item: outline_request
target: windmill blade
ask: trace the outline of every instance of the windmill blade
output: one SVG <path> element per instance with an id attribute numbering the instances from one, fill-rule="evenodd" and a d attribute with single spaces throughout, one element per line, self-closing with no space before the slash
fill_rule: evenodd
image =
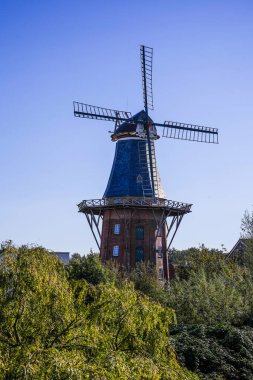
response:
<path id="1" fill-rule="evenodd" d="M 90 105 L 74 101 L 73 103 L 74 111 L 74 116 L 84 118 L 88 118 L 102 120 L 113 121 L 118 122 L 129 121 L 129 120 L 132 116 L 130 112 L 114 110 Z"/>
<path id="2" fill-rule="evenodd" d="M 152 70 L 153 52 L 153 48 L 147 47 L 143 45 L 140 46 L 141 68 L 142 75 L 143 93 L 143 97 L 145 110 L 147 113 L 148 109 L 152 110 L 154 109 L 153 102 L 152 78 Z"/>
<path id="3" fill-rule="evenodd" d="M 162 127 L 163 131 L 162 137 L 172 138 L 177 139 L 192 141 L 210 143 L 214 143 L 218 144 L 218 129 L 195 125 L 170 121 L 166 121 L 162 124 L 154 123 L 155 126 Z"/>

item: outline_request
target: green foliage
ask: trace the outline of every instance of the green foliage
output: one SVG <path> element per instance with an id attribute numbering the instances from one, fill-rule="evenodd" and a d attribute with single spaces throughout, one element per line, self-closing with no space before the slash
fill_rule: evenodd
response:
<path id="1" fill-rule="evenodd" d="M 134 284 L 135 288 L 136 289 L 142 292 L 154 300 L 162 304 L 166 304 L 168 299 L 168 295 L 165 290 L 164 285 L 160 283 L 157 277 L 157 273 L 155 267 L 151 263 L 146 264 L 146 263 L 141 262 L 137 264 L 135 269 L 131 272 L 129 277 Z"/>
<path id="2" fill-rule="evenodd" d="M 241 221 L 241 236 L 244 240 L 243 241 L 245 245 L 245 248 L 241 249 L 235 259 L 236 259 L 239 264 L 245 266 L 250 272 L 253 278 L 253 211 L 250 213 L 246 210 Z"/>
<path id="3" fill-rule="evenodd" d="M 178 277 L 172 281 L 169 294 L 169 304 L 175 309 L 179 325 L 173 329 L 173 337 L 178 358 L 182 364 L 190 370 L 200 373 L 204 379 L 226 379 L 230 380 L 253 379 L 253 368 L 252 364 L 253 354 L 253 329 L 251 328 L 253 319 L 253 276 L 249 266 L 245 267 L 238 266 L 235 262 L 226 259 L 221 251 L 211 250 L 202 247 L 184 251 L 181 257 L 180 252 L 176 252 L 175 259 Z"/>
<path id="4" fill-rule="evenodd" d="M 245 285 L 243 276 L 239 279 L 219 274 L 208 277 L 204 270 L 200 269 L 197 273 L 193 274 L 188 281 L 184 280 L 177 280 L 172 283 L 170 294 L 170 304 L 174 307 L 177 312 L 178 322 L 193 324 L 203 323 L 207 324 L 224 323 L 231 323 L 236 324 L 241 323 L 249 317 L 251 304 L 248 301 L 247 296 L 253 292 L 252 282 L 249 289 L 245 289 Z"/>
<path id="5" fill-rule="evenodd" d="M 47 356 L 65 330 L 67 331 L 74 317 L 74 312 L 73 308 L 74 302 L 66 276 L 63 264 L 52 254 L 40 247 L 30 248 L 23 246 L 17 250 L 14 246 L 6 245 L 2 254 L 0 269 L 0 346 L 2 371 L 0 377 L 4 379 L 19 379 L 32 378 L 39 369 L 38 360 L 38 355 Z"/>
<path id="6" fill-rule="evenodd" d="M 215 273 L 220 273 L 227 270 L 226 269 L 231 266 L 230 262 L 226 262 L 224 253 L 222 251 L 214 249 L 208 249 L 203 245 L 199 248 L 191 248 L 186 250 L 180 251 L 174 249 L 170 251 L 170 256 L 176 268 L 176 274 L 179 279 L 189 279 L 190 275 L 203 268 L 209 277 Z M 236 269 L 237 267 L 235 264 L 234 266 Z"/>
<path id="7" fill-rule="evenodd" d="M 119 288 L 107 278 L 107 269 L 102 268 L 96 257 L 91 254 L 84 262 L 83 271 L 76 270 L 75 262 L 70 264 L 70 270 L 66 270 L 64 265 L 51 253 L 40 247 L 26 247 L 16 248 L 7 243 L 3 248 L 0 273 L 0 380 L 80 380 L 84 379 L 91 380 L 117 379 L 156 380 L 198 379 L 197 375 L 192 374 L 178 364 L 169 335 L 169 327 L 174 321 L 175 316 L 173 311 L 150 299 L 141 293 L 134 290 L 133 284 L 128 281 L 121 281 Z M 77 256 L 72 260 L 82 260 Z M 90 283 L 83 279 L 89 279 Z"/>
<path id="8" fill-rule="evenodd" d="M 241 221 L 241 225 L 242 237 L 246 239 L 252 239 L 253 237 L 253 212 L 252 210 L 250 214 L 248 210 L 246 210 Z"/>
<path id="9" fill-rule="evenodd" d="M 73 280 L 78 280 L 83 279 L 87 281 L 92 284 L 96 285 L 100 283 L 105 283 L 113 281 L 114 277 L 113 272 L 109 270 L 106 266 L 102 265 L 98 254 L 91 252 L 86 256 L 81 257 L 78 253 L 73 255 L 68 266 L 69 278 Z"/>
<path id="10" fill-rule="evenodd" d="M 201 325 L 199 326 L 182 326 L 172 331 L 172 335 L 176 349 L 178 358 L 182 364 L 191 370 L 202 374 L 203 379 L 207 379 L 246 380 L 253 379 L 253 329 L 248 327 L 246 328 L 237 328 L 229 326 L 207 326 Z"/>
<path id="11" fill-rule="evenodd" d="M 178 322 L 192 325 L 201 323 L 206 324 L 228 323 L 233 324 L 242 324 L 252 316 L 252 305 L 253 285 L 249 273 L 245 270 L 241 268 L 233 262 L 226 260 L 222 252 L 209 250 L 203 247 L 199 249 L 189 250 L 188 255 L 184 252 L 186 263 L 185 268 L 180 271 L 178 277 L 172 281 L 169 294 L 169 303 L 176 311 Z"/>
<path id="12" fill-rule="evenodd" d="M 253 379 L 253 266 L 240 267 L 234 262 L 225 259 L 223 252 L 202 247 L 173 253 L 177 276 L 169 285 L 163 286 L 157 279 L 155 267 L 141 263 L 129 274 L 120 272 L 117 267 L 108 268 L 102 265 L 97 255 L 92 253 L 84 257 L 75 254 L 67 266 L 51 253 L 40 247 L 14 247 L 10 242 L 3 244 L 0 268 L 0 380 L 83 380 L 115 380 L 175 380 L 199 379 L 198 375 L 204 379 Z M 170 334 L 172 328 L 172 340 Z"/>
<path id="13" fill-rule="evenodd" d="M 245 248 L 243 252 L 239 255 L 241 256 L 239 262 L 242 265 L 249 271 L 252 277 L 253 277 L 253 239 L 247 239 L 249 240 L 245 240 Z"/>
<path id="14" fill-rule="evenodd" d="M 174 314 L 170 309 L 166 309 L 158 304 L 147 299 L 146 297 L 135 292 L 131 284 L 127 283 L 119 289 L 115 287 L 102 284 L 96 287 L 89 288 L 89 291 L 84 294 L 85 305 L 83 312 L 89 322 L 90 333 L 88 334 L 89 340 L 85 342 L 89 347 L 89 362 L 99 373 L 103 373 L 105 379 L 177 379 L 177 371 L 183 376 L 185 376 L 178 366 L 175 360 L 174 353 L 168 339 L 169 326 L 174 318 Z M 83 337 L 77 339 L 78 344 L 83 344 Z"/>
<path id="15" fill-rule="evenodd" d="M 11 247 L 5 249 L 2 258 L 0 268 L 0 310 L 1 332 L 8 341 L 9 347 L 15 347 L 27 342 L 36 342 L 42 340 L 45 345 L 49 345 L 61 331 L 63 326 L 68 324 L 72 316 L 69 312 L 73 303 L 69 285 L 65 273 L 63 264 L 52 254 L 40 247 L 28 249 L 25 245 L 18 249 Z"/>

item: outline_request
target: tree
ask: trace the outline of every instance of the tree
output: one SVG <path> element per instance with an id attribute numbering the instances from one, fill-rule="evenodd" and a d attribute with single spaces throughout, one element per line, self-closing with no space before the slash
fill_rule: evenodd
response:
<path id="1" fill-rule="evenodd" d="M 135 290 L 133 284 L 128 281 L 121 281 L 119 288 L 112 282 L 101 281 L 94 285 L 101 274 L 100 267 L 95 265 L 90 273 L 92 274 L 90 283 L 83 279 L 70 279 L 66 268 L 57 257 L 43 248 L 24 246 L 17 248 L 10 244 L 5 244 L 1 258 L 0 276 L 0 380 L 90 380 L 115 379 L 157 380 L 198 379 L 198 377 L 180 366 L 176 359 L 174 349 L 169 338 L 169 329 L 175 318 L 174 311 L 161 305 Z M 95 267 L 100 275 L 93 277 L 96 272 Z M 92 255 L 89 262 L 94 263 Z"/>
<path id="2" fill-rule="evenodd" d="M 240 252 L 240 256 L 239 260 L 251 273 L 253 277 L 253 210 L 250 214 L 248 210 L 246 210 L 241 221 L 241 232 L 242 230 L 241 236 L 244 240 L 245 248 Z"/>
<path id="3" fill-rule="evenodd" d="M 253 239 L 253 212 L 252 210 L 250 214 L 248 210 L 245 210 L 243 217 L 241 221 L 241 225 L 242 237 L 246 239 Z"/>
<path id="4" fill-rule="evenodd" d="M 202 267 L 206 271 L 207 275 L 220 272 L 226 265 L 224 258 L 225 258 L 223 251 L 215 249 L 209 249 L 202 245 L 198 248 L 192 247 L 188 249 L 181 251 L 173 249 L 170 253 L 170 257 L 176 269 L 176 277 L 180 279 L 190 279 L 188 278 Z"/>
<path id="5" fill-rule="evenodd" d="M 136 264 L 136 268 L 131 271 L 129 278 L 134 283 L 135 289 L 142 292 L 157 302 L 159 302 L 162 304 L 166 304 L 168 299 L 168 295 L 166 290 L 164 286 L 159 281 L 157 277 L 157 272 L 155 266 L 151 263 L 147 263 L 141 262 Z"/>
<path id="6" fill-rule="evenodd" d="M 211 326 L 199 325 L 197 326 L 186 326 L 175 328 L 172 332 L 172 337 L 174 341 L 178 358 L 182 365 L 193 371 L 201 373 L 201 379 L 241 380 L 249 380 L 253 378 L 253 365 L 252 356 L 253 334 L 253 329 L 248 327 L 244 328 L 240 328 L 229 326 Z"/>
<path id="7" fill-rule="evenodd" d="M 168 304 L 175 309 L 177 317 L 179 323 L 190 324 L 196 324 L 203 323 L 207 325 L 222 323 L 243 323 L 251 317 L 253 288 L 253 284 L 250 276 L 248 272 L 238 266 L 235 262 L 227 260 L 222 252 L 201 247 L 200 249 L 191 249 L 187 252 L 184 252 L 184 261 L 187 257 L 187 265 L 175 269 L 178 275 L 171 283 L 169 291 L 169 300 Z"/>
<path id="8" fill-rule="evenodd" d="M 41 373 L 46 367 L 45 363 L 52 359 L 53 352 L 59 340 L 63 336 L 67 334 L 76 317 L 74 307 L 74 301 L 62 262 L 54 255 L 40 247 L 32 247 L 24 246 L 17 248 L 8 244 L 2 246 L 3 250 L 0 268 L 0 347 L 2 366 L 0 379 L 33 379 L 41 378 Z"/>
<path id="9" fill-rule="evenodd" d="M 69 279 L 76 280 L 83 279 L 94 285 L 101 283 L 105 283 L 110 282 L 114 280 L 114 275 L 112 271 L 107 267 L 102 264 L 98 254 L 91 252 L 87 255 L 82 257 L 78 254 L 73 255 L 68 266 Z"/>

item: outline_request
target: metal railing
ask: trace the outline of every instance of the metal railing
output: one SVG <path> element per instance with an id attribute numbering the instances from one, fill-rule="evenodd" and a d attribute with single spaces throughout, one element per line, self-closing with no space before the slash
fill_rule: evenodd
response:
<path id="1" fill-rule="evenodd" d="M 186 212 L 190 212 L 192 204 L 183 203 L 183 202 L 169 200 L 156 198 L 157 199 L 149 198 L 151 199 L 143 198 L 123 198 L 117 197 L 119 198 L 108 198 L 98 199 L 84 200 L 77 205 L 80 211 L 90 208 L 118 207 L 143 207 L 164 208 L 181 210 Z"/>

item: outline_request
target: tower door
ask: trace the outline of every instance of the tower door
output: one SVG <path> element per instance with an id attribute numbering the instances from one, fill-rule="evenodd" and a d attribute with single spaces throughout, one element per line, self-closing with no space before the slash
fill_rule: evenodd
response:
<path id="1" fill-rule="evenodd" d="M 139 246 L 138 246 L 135 251 L 135 261 L 138 262 L 144 261 L 144 251 L 143 247 Z"/>

